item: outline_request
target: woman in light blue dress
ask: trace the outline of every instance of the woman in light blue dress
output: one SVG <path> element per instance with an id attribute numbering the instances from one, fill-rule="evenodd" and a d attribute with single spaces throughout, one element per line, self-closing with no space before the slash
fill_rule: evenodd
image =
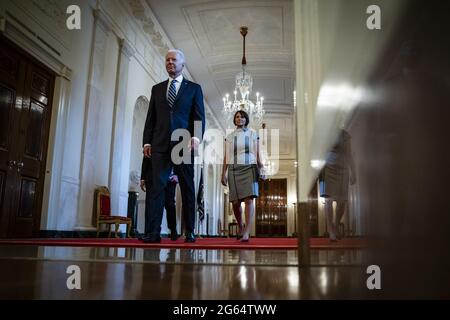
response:
<path id="1" fill-rule="evenodd" d="M 229 199 L 233 206 L 233 211 L 239 226 L 238 238 L 243 242 L 249 242 L 253 218 L 255 210 L 254 199 L 259 196 L 258 186 L 259 171 L 263 167 L 260 156 L 258 142 L 259 138 L 255 130 L 248 128 L 249 120 L 248 114 L 244 111 L 237 111 L 233 117 L 236 128 L 233 132 L 226 137 L 225 142 L 224 163 L 221 182 L 225 186 L 229 185 Z M 245 202 L 245 209 L 246 223 L 244 229 L 241 202 Z"/>

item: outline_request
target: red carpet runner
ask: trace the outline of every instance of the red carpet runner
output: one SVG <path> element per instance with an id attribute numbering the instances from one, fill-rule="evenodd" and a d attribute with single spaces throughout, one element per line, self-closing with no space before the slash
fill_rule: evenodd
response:
<path id="1" fill-rule="evenodd" d="M 183 239 L 179 239 L 175 241 L 163 238 L 161 244 L 148 244 L 135 239 L 97 238 L 36 238 L 32 239 L 4 239 L 0 240 L 0 245 L 12 244 L 17 245 L 63 246 L 88 247 L 114 247 L 137 248 L 170 248 L 193 249 L 268 249 L 297 250 L 297 238 L 251 238 L 249 242 L 245 243 L 239 241 L 233 238 L 197 238 L 196 242 L 192 244 L 184 243 Z M 310 245 L 311 249 L 360 249 L 366 247 L 366 241 L 361 238 L 348 238 L 340 240 L 336 242 L 331 242 L 326 238 L 310 238 Z"/>

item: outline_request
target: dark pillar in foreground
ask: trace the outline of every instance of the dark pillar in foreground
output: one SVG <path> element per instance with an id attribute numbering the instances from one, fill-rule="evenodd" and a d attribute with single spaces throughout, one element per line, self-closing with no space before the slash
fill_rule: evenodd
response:
<path id="1" fill-rule="evenodd" d="M 305 266 L 310 266 L 310 249 L 309 245 L 310 239 L 310 230 L 309 213 L 310 207 L 307 202 L 298 202 L 297 219 L 298 241 L 298 258 L 300 267 Z"/>
<path id="2" fill-rule="evenodd" d="M 140 194 L 134 191 L 129 191 L 127 216 L 132 219 L 132 225 L 130 233 L 132 237 L 140 236 L 137 230 L 138 208 L 137 200 L 139 195 Z"/>

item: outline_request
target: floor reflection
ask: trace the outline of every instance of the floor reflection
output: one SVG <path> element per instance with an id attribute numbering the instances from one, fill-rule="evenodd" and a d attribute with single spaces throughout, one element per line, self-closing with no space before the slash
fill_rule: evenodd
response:
<path id="1" fill-rule="evenodd" d="M 0 299 L 222 299 L 284 299 L 351 298 L 357 287 L 363 285 L 365 281 L 355 282 L 355 270 L 347 268 L 311 268 L 299 271 L 298 267 L 225 266 L 193 264 L 141 264 L 78 262 L 81 272 L 81 290 L 67 290 L 66 283 L 68 276 L 65 269 L 74 262 L 33 260 L 0 260 L 0 272 L 8 275 L 0 287 Z"/>
<path id="2" fill-rule="evenodd" d="M 17 259 L 21 258 L 36 259 L 86 261 L 120 262 L 135 263 L 156 263 L 205 264 L 238 265 L 297 266 L 298 262 L 297 250 L 217 250 L 195 249 L 170 249 L 164 248 L 158 249 L 99 247 L 83 247 L 21 246 L 0 246 L 0 259 L 12 258 Z M 343 265 L 354 266 L 361 265 L 366 253 L 362 250 L 311 250 L 311 262 L 313 266 Z"/>
<path id="3" fill-rule="evenodd" d="M 35 247 L 30 246 L 0 246 L 0 272 L 5 276 L 0 286 L 0 299 L 224 299 L 310 299 L 359 298 L 365 286 L 366 276 L 362 264 L 363 252 L 356 250 L 315 250 L 311 251 L 313 267 L 307 268 L 298 268 L 297 251 L 275 250 L 207 250 L 116 248 Z M 78 265 L 81 271 L 81 290 L 68 290 L 66 283 L 69 276 L 66 269 L 71 265 Z"/>

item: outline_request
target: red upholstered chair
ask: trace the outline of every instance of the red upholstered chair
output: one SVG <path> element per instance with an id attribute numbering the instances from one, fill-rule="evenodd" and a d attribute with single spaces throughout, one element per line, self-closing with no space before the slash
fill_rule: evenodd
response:
<path id="1" fill-rule="evenodd" d="M 111 237 L 111 225 L 114 224 L 115 226 L 115 237 L 118 238 L 118 229 L 120 224 L 127 224 L 127 237 L 130 238 L 130 232 L 132 224 L 132 220 L 130 218 L 122 216 L 115 216 L 111 214 L 110 193 L 107 187 L 102 186 L 95 189 L 95 210 L 97 229 L 97 237 L 99 236 L 100 228 L 102 224 L 107 224 L 109 232 L 108 237 Z"/>

